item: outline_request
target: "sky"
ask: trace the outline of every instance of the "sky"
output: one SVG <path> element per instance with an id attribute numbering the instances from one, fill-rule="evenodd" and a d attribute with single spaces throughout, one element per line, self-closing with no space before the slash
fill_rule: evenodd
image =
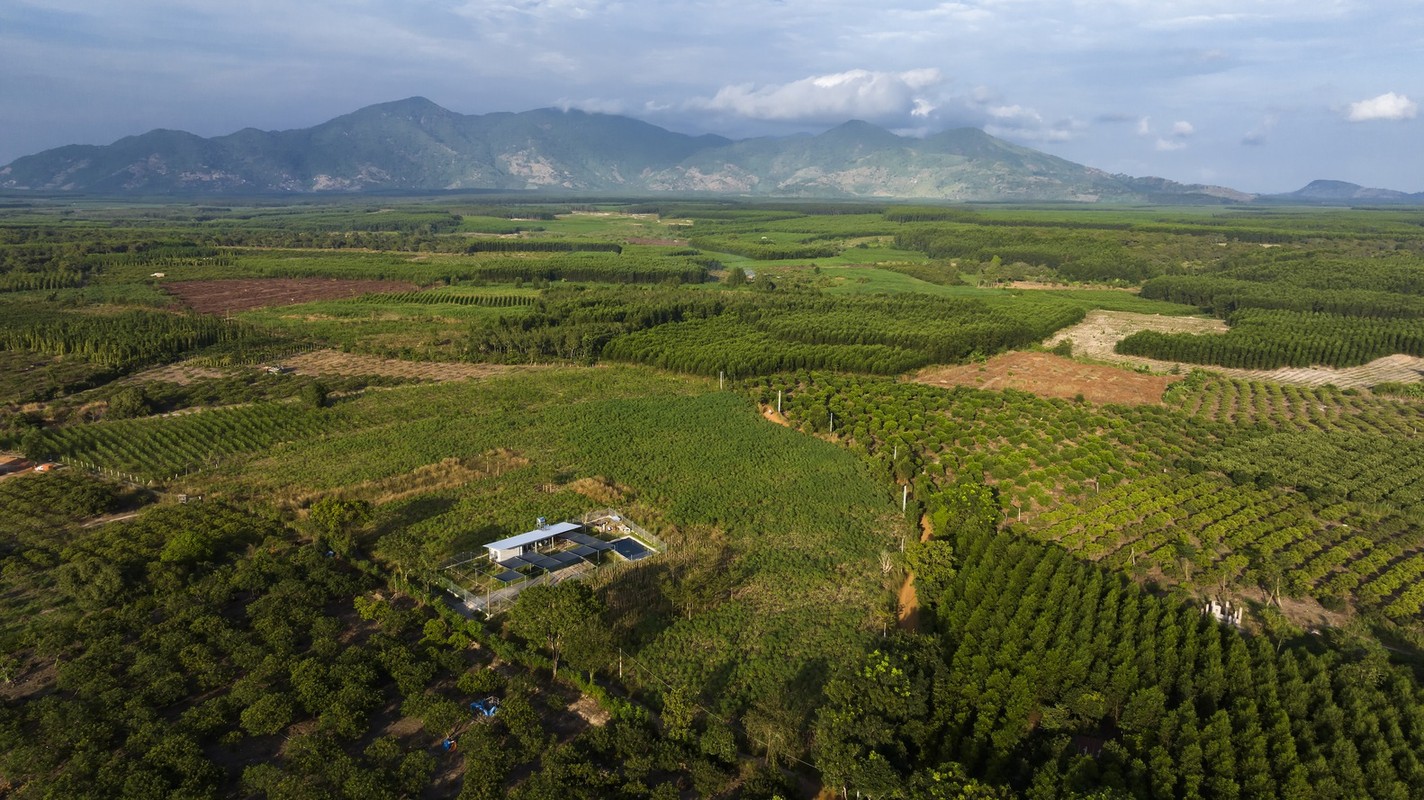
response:
<path id="1" fill-rule="evenodd" d="M 103 144 L 156 128 L 176 128 L 211 137 L 250 127 L 272 130 L 307 127 L 370 104 L 419 95 L 465 115 L 556 106 L 632 116 L 680 132 L 735 137 L 815 132 L 858 118 L 910 136 L 967 126 L 1109 172 L 1222 185 L 1253 192 L 1289 192 L 1321 177 L 1413 192 L 1424 191 L 1424 7 L 1412 0 L 933 0 L 282 0 L 7 0 L 0 4 L 0 162 L 70 143 Z"/>

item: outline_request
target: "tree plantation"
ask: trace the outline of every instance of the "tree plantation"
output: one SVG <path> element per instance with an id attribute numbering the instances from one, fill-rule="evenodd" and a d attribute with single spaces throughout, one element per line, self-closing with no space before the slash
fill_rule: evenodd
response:
<path id="1" fill-rule="evenodd" d="M 23 798 L 1019 798 L 1028 799 L 1415 798 L 1424 796 L 1424 231 L 1410 208 L 958 206 L 450 195 L 129 203 L 15 196 L 0 204 L 0 796 Z M 554 539 L 497 562 L 483 546 L 564 520 L 603 520 L 592 545 Z M 656 550 L 618 549 L 611 508 L 646 529 Z M 499 603 L 467 604 L 473 592 L 503 594 Z"/>

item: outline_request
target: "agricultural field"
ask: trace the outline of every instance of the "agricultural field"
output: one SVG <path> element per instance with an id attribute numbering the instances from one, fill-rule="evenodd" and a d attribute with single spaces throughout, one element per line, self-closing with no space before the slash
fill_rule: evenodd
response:
<path id="1" fill-rule="evenodd" d="M 230 280 L 202 280 L 162 282 L 162 288 L 174 296 L 185 306 L 200 313 L 223 314 L 270 306 L 290 305 L 326 299 L 349 298 L 375 293 L 405 292 L 415 288 L 413 284 L 385 281 L 326 279 L 234 279 Z"/>
<path id="2" fill-rule="evenodd" d="M 1397 210 L 995 207 L 683 200 L 571 202 L 456 194 L 240 205 L 24 202 L 0 207 L 0 457 L 55 465 L 0 480 L 0 793 L 17 797 L 584 797 L 1405 798 L 1424 796 L 1424 349 L 1424 235 L 1413 212 Z M 442 588 L 439 567 L 494 540 L 612 506 L 667 543 L 666 553 L 530 588 L 491 616 L 469 613 Z"/>
<path id="3" fill-rule="evenodd" d="M 1169 385 L 1180 377 L 1150 374 L 1102 365 L 1081 363 L 1052 353 L 1014 352 L 991 358 L 981 364 L 972 363 L 953 367 L 931 367 L 914 374 L 914 381 L 936 386 L 966 386 L 988 390 L 1016 390 L 1041 396 L 1069 399 L 1083 398 L 1091 402 L 1123 404 L 1160 403 Z"/>

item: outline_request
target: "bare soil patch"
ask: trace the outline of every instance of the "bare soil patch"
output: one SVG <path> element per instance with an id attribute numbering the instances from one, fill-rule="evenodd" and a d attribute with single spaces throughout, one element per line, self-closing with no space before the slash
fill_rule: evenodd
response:
<path id="1" fill-rule="evenodd" d="M 611 714 L 597 703 L 594 699 L 586 695 L 580 695 L 579 699 L 569 707 L 569 710 L 581 718 L 590 725 L 596 727 L 601 727 L 607 724 L 611 719 Z"/>
<path id="2" fill-rule="evenodd" d="M 914 585 L 914 574 L 910 572 L 899 590 L 897 600 L 897 621 L 900 629 L 911 632 L 919 632 L 921 623 L 921 610 Z"/>
<path id="3" fill-rule="evenodd" d="M 1267 370 L 1249 370 L 1166 361 L 1118 354 L 1113 350 L 1118 341 L 1139 330 L 1151 330 L 1165 333 L 1224 334 L 1229 328 L 1220 320 L 1198 317 L 1179 317 L 1096 310 L 1088 313 L 1083 322 L 1060 331 L 1044 342 L 1047 347 L 1069 339 L 1073 344 L 1073 352 L 1077 355 L 1165 372 L 1173 370 L 1184 373 L 1193 369 L 1203 369 L 1234 378 L 1304 386 L 1333 385 L 1340 388 L 1366 388 L 1382 382 L 1418 383 L 1424 378 L 1424 358 L 1400 354 L 1390 355 L 1360 366 L 1346 368 L 1316 367 Z"/>
<path id="4" fill-rule="evenodd" d="M 315 278 L 265 278 L 261 279 L 237 279 L 182 281 L 161 284 L 164 289 L 194 310 L 205 313 L 223 313 L 322 300 L 352 298 L 363 294 L 412 291 L 419 287 L 410 282 L 378 280 Z"/>
<path id="5" fill-rule="evenodd" d="M 782 414 L 771 407 L 768 407 L 763 410 L 763 416 L 768 420 L 785 427 L 791 427 L 790 421 Z"/>
<path id="6" fill-rule="evenodd" d="M 310 375 L 378 375 L 415 380 L 446 381 L 483 378 L 515 372 L 546 368 L 540 366 L 483 364 L 448 362 L 407 361 L 364 354 L 346 353 L 334 350 L 319 350 L 292 356 L 282 360 L 282 365 L 299 374 Z"/>
<path id="7" fill-rule="evenodd" d="M 1215 334 L 1225 333 L 1229 328 L 1224 321 L 1205 317 L 1151 315 L 1138 313 L 1095 310 L 1089 312 L 1082 322 L 1059 331 L 1044 344 L 1051 346 L 1065 340 L 1072 341 L 1074 354 L 1093 358 L 1130 363 L 1165 364 L 1169 363 L 1118 355 L 1114 349 L 1117 343 L 1130 334 L 1144 330 L 1166 333 Z"/>
<path id="8" fill-rule="evenodd" d="M 7 477 L 31 473 L 35 464 L 21 455 L 0 454 L 0 479 Z"/>
<path id="9" fill-rule="evenodd" d="M 200 380 L 222 378 L 231 374 L 231 370 L 203 365 L 187 361 L 157 367 L 133 374 L 121 380 L 120 383 L 131 384 L 150 382 L 164 382 L 182 385 L 187 385 Z"/>
<path id="10" fill-rule="evenodd" d="M 20 701 L 35 697 L 52 689 L 56 680 L 58 662 L 53 659 L 35 659 L 32 653 L 26 653 L 21 669 L 11 682 L 7 683 L 0 682 L 0 700 Z"/>
<path id="11" fill-rule="evenodd" d="M 1159 404 L 1168 385 L 1181 376 L 1145 374 L 1110 366 L 1081 363 L 1068 358 L 1040 352 L 1012 352 L 990 359 L 987 363 L 947 367 L 932 367 L 921 371 L 914 379 L 918 382 L 940 386 L 966 386 L 992 390 L 1013 389 L 1050 397 L 1074 398 L 1081 394 L 1087 400 L 1097 403 L 1142 404 Z"/>
<path id="12" fill-rule="evenodd" d="M 900 629 L 912 632 L 919 632 L 921 624 L 921 609 L 914 584 L 914 572 L 907 572 L 906 577 L 898 593 L 897 604 L 898 611 L 897 620 Z M 927 515 L 921 518 L 921 542 L 929 541 L 933 535 L 933 530 Z"/>

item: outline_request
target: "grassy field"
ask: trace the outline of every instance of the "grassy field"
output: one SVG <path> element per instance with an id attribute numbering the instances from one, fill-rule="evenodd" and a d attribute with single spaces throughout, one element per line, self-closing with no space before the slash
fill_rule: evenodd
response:
<path id="1" fill-rule="evenodd" d="M 378 528 L 390 537 L 380 546 L 395 554 L 415 552 L 428 561 L 533 527 L 535 516 L 560 519 L 613 502 L 672 544 L 684 558 L 713 546 L 729 548 L 743 587 L 735 601 L 710 605 L 707 614 L 676 622 L 639 643 L 648 661 L 689 689 L 729 709 L 769 700 L 815 676 L 802 673 L 807 652 L 826 669 L 845 658 L 889 610 L 881 593 L 877 555 L 904 536 L 888 491 L 851 452 L 764 421 L 744 397 L 714 391 L 716 383 L 623 367 L 555 370 L 478 382 L 400 387 L 341 402 L 322 434 L 279 444 L 209 475 L 187 478 L 189 491 L 297 503 L 331 492 L 397 487 L 404 476 L 425 474 L 419 493 L 378 507 Z M 580 482 L 592 479 L 617 487 L 617 498 L 580 493 Z M 629 589 L 657 580 L 658 565 L 621 583 Z"/>
<path id="2" fill-rule="evenodd" d="M 426 359 L 453 360 L 463 357 L 464 342 L 472 324 L 527 314 L 525 306 L 493 307 L 452 303 L 426 303 L 391 301 L 381 297 L 377 303 L 354 300 L 334 300 L 273 307 L 244 312 L 237 317 L 243 321 L 297 336 L 313 336 L 344 349 Z M 535 290 L 510 287 L 451 287 L 440 290 L 443 295 L 502 295 L 526 297 L 538 296 Z"/>

